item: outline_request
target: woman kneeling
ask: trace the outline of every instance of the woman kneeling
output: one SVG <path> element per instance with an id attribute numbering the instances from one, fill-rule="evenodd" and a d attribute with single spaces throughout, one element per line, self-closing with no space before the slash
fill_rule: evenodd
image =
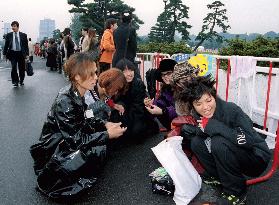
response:
<path id="1" fill-rule="evenodd" d="M 38 189 L 51 198 L 60 198 L 73 196 L 91 187 L 95 182 L 98 174 L 103 166 L 106 156 L 106 145 L 109 139 L 117 138 L 125 132 L 126 128 L 120 127 L 121 123 L 113 123 L 109 122 L 105 123 L 100 118 L 95 118 L 93 112 L 87 109 L 87 105 L 85 104 L 84 95 L 87 90 L 91 90 L 95 85 L 97 80 L 96 71 L 96 65 L 89 54 L 83 53 L 76 53 L 69 58 L 65 65 L 65 72 L 69 75 L 70 85 L 61 89 L 52 106 L 43 127 L 39 143 L 31 146 L 30 151 L 34 161 L 34 169 L 37 176 Z"/>

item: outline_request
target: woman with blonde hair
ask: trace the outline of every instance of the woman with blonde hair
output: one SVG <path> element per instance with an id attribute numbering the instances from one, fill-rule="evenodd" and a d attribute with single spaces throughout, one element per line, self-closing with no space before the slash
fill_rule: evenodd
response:
<path id="1" fill-rule="evenodd" d="M 31 154 L 34 160 L 34 169 L 37 176 L 37 184 L 39 190 L 51 198 L 65 198 L 76 195 L 93 186 L 99 173 L 102 169 L 106 156 L 107 144 L 110 139 L 119 138 L 126 130 L 126 128 L 120 127 L 121 123 L 106 122 L 93 116 L 92 111 L 88 110 L 84 100 L 84 94 L 95 86 L 97 80 L 96 69 L 96 64 L 92 59 L 90 55 L 86 53 L 77 53 L 72 55 L 65 64 L 65 71 L 69 77 L 70 85 L 61 89 L 52 106 L 43 127 L 39 143 L 32 145 L 30 149 Z"/>

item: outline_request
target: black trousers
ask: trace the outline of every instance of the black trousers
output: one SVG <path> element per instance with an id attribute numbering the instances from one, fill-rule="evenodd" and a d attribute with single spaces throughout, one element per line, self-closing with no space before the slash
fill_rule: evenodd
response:
<path id="1" fill-rule="evenodd" d="M 223 187 L 225 193 L 229 194 L 238 195 L 246 191 L 246 179 L 244 175 L 254 177 L 258 176 L 267 168 L 267 163 L 260 158 L 253 154 L 253 150 L 243 149 L 229 141 L 222 136 L 215 136 L 211 138 L 211 153 L 209 153 L 204 141 L 207 138 L 199 136 L 195 136 L 195 137 L 191 139 L 191 148 L 203 165 L 207 173 L 212 176 L 220 180 Z"/>
<path id="2" fill-rule="evenodd" d="M 146 111 L 142 114 L 144 115 L 137 119 L 130 119 L 130 118 L 126 116 L 126 115 L 130 114 L 128 112 L 121 116 L 117 110 L 112 110 L 109 121 L 114 122 L 121 122 L 123 127 L 127 127 L 127 129 L 125 133 L 118 139 L 125 141 L 136 142 L 134 143 L 142 142 L 145 138 L 150 136 L 150 134 L 158 133 L 159 129 L 158 124 L 154 120 L 152 115 Z"/>
<path id="3" fill-rule="evenodd" d="M 8 55 L 10 55 L 11 66 L 12 64 L 11 76 L 12 82 L 13 84 L 21 82 L 21 84 L 24 80 L 25 76 L 25 59 L 21 51 L 9 51 L 12 52 Z M 18 68 L 19 74 L 18 76 L 17 68 Z"/>

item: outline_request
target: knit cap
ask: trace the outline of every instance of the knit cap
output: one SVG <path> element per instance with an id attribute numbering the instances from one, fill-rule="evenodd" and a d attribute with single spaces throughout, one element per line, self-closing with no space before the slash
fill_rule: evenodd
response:
<path id="1" fill-rule="evenodd" d="M 187 81 L 187 79 L 198 76 L 199 70 L 199 69 L 194 67 L 186 61 L 187 62 L 180 63 L 175 65 L 173 75 L 172 73 L 172 78 L 173 84 L 176 84 L 180 82 L 181 81 Z"/>

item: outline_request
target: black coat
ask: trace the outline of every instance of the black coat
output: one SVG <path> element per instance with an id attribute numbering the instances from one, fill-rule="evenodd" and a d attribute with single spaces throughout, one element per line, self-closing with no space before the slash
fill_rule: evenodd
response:
<path id="1" fill-rule="evenodd" d="M 46 66 L 52 68 L 57 68 L 57 58 L 58 52 L 56 44 L 55 45 L 51 45 L 47 50 L 47 57 Z"/>
<path id="2" fill-rule="evenodd" d="M 144 98 L 147 96 L 145 86 L 141 79 L 134 78 L 132 82 L 130 83 L 129 88 L 125 95 L 120 96 L 115 102 L 124 105 L 125 110 L 124 114 L 120 117 L 120 121 L 128 130 L 123 134 L 131 139 L 137 139 L 142 138 L 146 135 L 145 133 L 151 129 L 157 129 L 157 125 L 152 116 L 146 109 L 144 103 Z M 112 120 L 116 122 L 119 121 L 117 118 Z M 113 118 L 116 112 L 112 112 L 112 116 Z"/>
<path id="3" fill-rule="evenodd" d="M 13 42 L 13 32 L 11 32 L 6 35 L 6 36 L 4 48 L 3 53 L 3 55 L 6 55 L 7 59 L 11 59 L 10 52 L 12 50 Z M 27 36 L 25 33 L 19 32 L 20 41 L 21 51 L 22 55 L 25 57 L 29 55 L 28 41 Z"/>
<path id="4" fill-rule="evenodd" d="M 115 67 L 118 61 L 124 58 L 124 57 L 132 62 L 134 62 L 136 55 L 137 47 L 136 30 L 128 24 L 126 23 L 124 23 L 120 25 L 113 33 L 114 42 L 116 51 L 115 51 L 112 62 L 112 66 Z M 124 56 L 125 54 L 125 49 L 127 45 L 127 49 L 126 56 Z M 127 44 L 127 40 L 128 38 L 128 42 Z"/>
<path id="5" fill-rule="evenodd" d="M 64 196 L 74 195 L 92 186 L 96 179 L 96 176 L 101 169 L 106 155 L 106 144 L 109 138 L 105 127 L 103 121 L 95 118 L 86 118 L 85 114 L 87 107 L 83 98 L 79 95 L 78 91 L 71 86 L 67 86 L 61 89 L 52 106 L 43 127 L 39 143 L 32 145 L 30 151 L 34 161 L 34 166 L 35 172 L 38 176 L 38 185 L 39 189 L 50 197 L 57 198 Z"/>
<path id="6" fill-rule="evenodd" d="M 216 109 L 213 116 L 209 120 L 203 132 L 212 137 L 217 136 L 222 136 L 234 144 L 241 148 L 248 149 L 263 160 L 264 162 L 268 163 L 270 159 L 271 154 L 266 142 L 253 128 L 253 123 L 247 114 L 243 112 L 241 108 L 235 104 L 231 102 L 226 102 L 219 98 L 216 98 Z"/>

